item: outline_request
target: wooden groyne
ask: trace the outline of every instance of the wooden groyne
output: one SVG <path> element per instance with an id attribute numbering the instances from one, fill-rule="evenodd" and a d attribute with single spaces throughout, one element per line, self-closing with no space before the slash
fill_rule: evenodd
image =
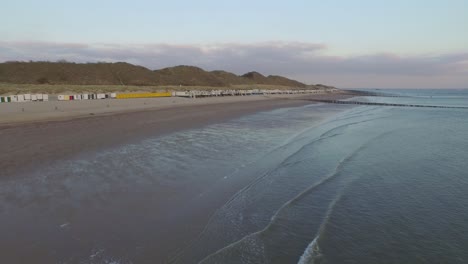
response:
<path id="1" fill-rule="evenodd" d="M 333 104 L 339 104 L 360 105 L 367 105 L 380 106 L 401 107 L 408 107 L 429 108 L 442 108 L 461 109 L 468 109 L 468 107 L 458 106 L 449 106 L 429 105 L 407 104 L 385 103 L 370 102 L 356 101 L 349 101 L 335 100 L 313 99 L 307 99 L 305 100 L 316 102 L 326 103 Z"/>
<path id="2" fill-rule="evenodd" d="M 356 95 L 357 96 L 369 96 L 386 97 L 410 97 L 401 95 L 392 94 L 385 92 L 368 91 L 356 90 L 346 90 Z"/>

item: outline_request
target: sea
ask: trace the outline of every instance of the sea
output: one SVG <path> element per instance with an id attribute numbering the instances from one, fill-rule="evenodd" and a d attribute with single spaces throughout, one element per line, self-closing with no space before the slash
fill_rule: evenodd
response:
<path id="1" fill-rule="evenodd" d="M 404 90 L 400 89 L 372 90 L 376 96 L 361 96 L 347 99 L 353 101 L 428 106 L 414 107 L 379 105 L 356 105 L 312 104 L 257 113 L 221 123 L 160 136 L 60 161 L 13 178 L 0 179 L 0 263 L 298 263 L 302 264 L 323 263 L 370 263 L 468 263 L 468 90 L 432 89 Z M 429 106 L 442 106 L 448 108 L 433 108 Z"/>

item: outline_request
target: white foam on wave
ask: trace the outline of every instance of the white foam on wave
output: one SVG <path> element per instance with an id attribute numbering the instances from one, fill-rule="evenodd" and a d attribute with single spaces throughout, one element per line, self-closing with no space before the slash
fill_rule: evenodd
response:
<path id="1" fill-rule="evenodd" d="M 318 244 L 318 239 L 319 237 L 318 236 L 314 238 L 314 239 L 308 246 L 305 250 L 303 254 L 298 262 L 298 264 L 314 264 L 316 259 L 318 258 L 322 255 Z"/>

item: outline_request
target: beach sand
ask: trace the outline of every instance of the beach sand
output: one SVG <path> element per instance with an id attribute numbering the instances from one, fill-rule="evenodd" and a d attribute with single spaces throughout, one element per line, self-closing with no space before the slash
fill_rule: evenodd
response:
<path id="1" fill-rule="evenodd" d="M 211 97 L 199 98 L 166 97 L 160 98 L 132 99 L 116 100 L 118 99 L 96 100 L 57 101 L 14 103 L 8 103 L 0 104 L 0 125 L 24 123 L 42 121 L 48 121 L 67 120 L 98 115 L 104 115 L 147 110 L 155 110 L 185 106 L 196 106 L 227 103 L 236 103 L 255 102 L 276 99 L 283 99 L 295 100 L 308 97 L 313 98 L 336 98 L 348 95 L 345 91 L 340 93 L 308 95 L 301 94 L 291 95 L 264 95 L 242 96 Z"/>
<path id="2" fill-rule="evenodd" d="M 277 108 L 305 105 L 311 103 L 308 99 L 312 98 L 316 99 L 347 98 L 353 96 L 346 92 L 330 94 L 298 95 L 245 96 L 200 98 L 196 99 L 178 98 L 131 99 L 123 100 L 104 100 L 61 102 L 57 101 L 30 103 L 13 103 L 0 105 L 0 144 L 3 150 L 0 154 L 0 164 L 4 177 L 41 165 L 81 153 L 133 142 L 149 137 L 153 137 L 185 129 L 198 127 L 223 121 L 259 111 L 265 111 Z M 59 110 L 55 110 L 56 105 Z"/>
<path id="3" fill-rule="evenodd" d="M 154 137 L 182 130 L 201 127 L 261 111 L 266 111 L 278 108 L 299 106 L 310 104 L 309 98 L 331 99 L 352 97 L 352 94 L 341 93 L 337 94 L 290 96 L 281 95 L 265 97 L 261 96 L 230 97 L 193 99 L 171 98 L 123 100 L 62 102 L 50 102 L 8 105 L 10 112 L 2 108 L 0 131 L 0 145 L 3 149 L 0 153 L 0 168 L 2 168 L 2 180 L 15 181 L 16 177 L 22 177 L 38 167 L 46 167 L 55 163 L 81 155 L 140 141 L 150 137 Z M 149 253 L 148 263 L 157 263 L 168 258 L 170 253 L 182 247 L 199 233 L 212 213 L 247 183 L 240 180 L 235 184 L 229 185 L 226 189 L 212 190 L 212 196 L 207 196 L 188 211 L 180 212 L 184 217 L 178 220 L 173 220 L 165 226 L 157 227 L 171 239 L 157 240 L 162 244 L 154 245 L 159 251 Z M 156 215 L 174 213 L 174 208 L 183 208 L 198 194 L 189 187 L 181 190 L 153 190 L 159 195 L 151 213 Z M 18 241 L 5 241 L 5 247 L 0 253 L 5 253 L 8 261 L 16 260 L 20 256 L 26 261 L 54 261 L 53 257 L 40 250 L 28 255 L 23 255 L 21 245 L 24 238 L 17 237 Z M 177 203 L 165 201 L 165 192 L 171 193 L 178 192 Z M 179 231 L 186 223 L 181 220 L 190 218 L 191 227 L 183 232 Z M 26 111 L 19 113 L 14 111 L 14 107 L 24 107 Z M 53 107 L 57 104 L 63 112 L 56 114 Z M 83 229 L 76 231 L 82 234 L 91 231 Z M 78 250 L 72 246 L 63 252 Z M 91 210 L 89 215 L 98 214 Z M 46 237 L 43 246 L 47 248 Z M 86 207 L 79 209 L 86 212 Z M 119 202 L 125 205 L 125 200 Z M 135 221 L 130 218 L 125 221 Z"/>

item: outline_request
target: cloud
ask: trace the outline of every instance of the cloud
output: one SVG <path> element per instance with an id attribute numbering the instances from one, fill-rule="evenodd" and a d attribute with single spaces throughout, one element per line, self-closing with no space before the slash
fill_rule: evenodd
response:
<path id="1" fill-rule="evenodd" d="M 354 56 L 335 56 L 325 55 L 329 48 L 323 44 L 300 42 L 267 42 L 246 44 L 238 43 L 225 43 L 201 45 L 147 44 L 122 45 L 101 43 L 95 44 L 68 43 L 28 42 L 0 42 L 0 61 L 14 61 L 43 60 L 54 61 L 62 59 L 75 62 L 123 61 L 144 66 L 152 69 L 156 69 L 183 64 L 198 66 L 208 70 L 222 69 L 239 74 L 254 70 L 266 74 L 284 75 L 297 78 L 306 82 L 319 82 L 323 80 L 331 84 L 341 84 L 347 79 L 347 86 L 365 85 L 366 78 L 374 83 L 380 80 L 397 84 L 400 79 L 402 87 L 406 85 L 411 87 L 427 85 L 424 80 L 431 80 L 432 85 L 446 86 L 461 85 L 468 86 L 468 52 L 406 56 L 390 53 L 373 54 Z"/>

